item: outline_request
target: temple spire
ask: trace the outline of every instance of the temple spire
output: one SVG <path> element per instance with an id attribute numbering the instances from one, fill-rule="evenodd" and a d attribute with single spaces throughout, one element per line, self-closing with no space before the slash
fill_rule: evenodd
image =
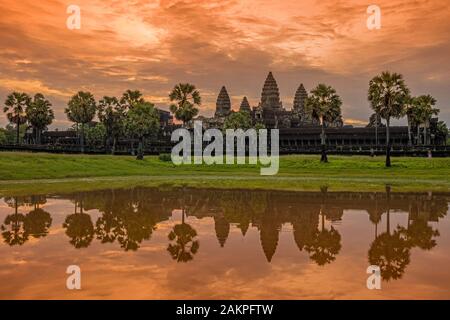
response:
<path id="1" fill-rule="evenodd" d="M 279 89 L 276 81 L 272 73 L 273 72 L 269 72 L 264 84 L 261 97 L 261 108 L 268 110 L 278 110 L 282 109 L 282 102 L 281 104 Z"/>
<path id="2" fill-rule="evenodd" d="M 247 98 L 248 97 L 244 97 L 240 106 L 239 112 L 240 111 L 251 112 L 251 108 Z"/>
<path id="3" fill-rule="evenodd" d="M 302 114 L 305 113 L 305 102 L 308 95 L 302 83 L 300 85 L 295 94 L 295 96 L 293 104 L 293 109 L 297 112 Z"/>
<path id="4" fill-rule="evenodd" d="M 223 86 L 218 96 L 216 104 L 216 108 L 215 117 L 224 117 L 228 116 L 231 112 L 231 101 L 225 86 Z"/>

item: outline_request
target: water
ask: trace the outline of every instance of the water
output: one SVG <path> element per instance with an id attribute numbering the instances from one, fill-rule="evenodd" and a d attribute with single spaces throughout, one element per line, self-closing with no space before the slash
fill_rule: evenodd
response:
<path id="1" fill-rule="evenodd" d="M 132 190 L 111 190 L 60 195 L 8 197 L 0 200 L 0 298 L 29 299 L 82 299 L 86 298 L 117 299 L 143 298 L 148 299 L 362 299 L 450 298 L 450 227 L 449 210 L 450 194 L 417 193 L 413 194 L 387 192 L 383 193 L 333 193 L 323 189 L 319 192 L 227 191 L 137 188 Z M 73 291 L 66 289 L 66 270 L 69 265 L 78 265 L 81 269 L 83 290 Z M 381 266 L 381 290 L 367 290 L 367 268 L 371 265 Z"/>

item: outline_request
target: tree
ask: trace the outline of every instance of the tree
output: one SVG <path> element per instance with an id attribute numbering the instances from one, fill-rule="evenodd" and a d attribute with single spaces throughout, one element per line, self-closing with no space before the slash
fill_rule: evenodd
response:
<path id="1" fill-rule="evenodd" d="M 412 134 L 411 130 L 412 126 L 416 123 L 416 119 L 417 115 L 414 103 L 414 98 L 408 95 L 405 99 L 405 105 L 404 112 L 407 118 L 408 136 L 408 146 L 412 146 Z"/>
<path id="2" fill-rule="evenodd" d="M 432 107 L 438 102 L 430 95 L 422 95 L 415 98 L 413 102 L 415 107 L 416 113 L 416 117 L 418 129 L 418 135 L 419 135 L 420 131 L 419 127 L 421 123 L 424 128 L 424 144 L 430 144 L 429 138 L 427 132 L 429 128 L 430 124 L 431 116 L 439 114 L 440 110 Z M 420 140 L 418 136 L 418 141 Z"/>
<path id="3" fill-rule="evenodd" d="M 7 130 L 3 128 L 0 128 L 0 145 L 5 144 L 7 144 L 8 140 L 7 135 Z"/>
<path id="4" fill-rule="evenodd" d="M 46 129 L 48 125 L 50 125 L 55 118 L 53 110 L 51 108 L 52 104 L 46 99 L 43 94 L 37 93 L 34 97 L 32 102 L 26 107 L 26 117 L 28 121 L 34 129 L 35 137 L 35 143 L 40 145 L 41 141 L 41 135 L 42 131 Z"/>
<path id="5" fill-rule="evenodd" d="M 6 140 L 5 143 L 8 144 L 13 144 L 17 141 L 16 134 L 16 128 L 10 123 L 8 123 L 3 130 L 2 130 L 5 135 Z M 19 141 L 23 140 L 24 137 L 27 129 L 27 125 L 26 123 L 19 125 Z"/>
<path id="6" fill-rule="evenodd" d="M 101 146 L 103 145 L 107 135 L 105 126 L 101 123 L 99 123 L 94 126 L 87 128 L 85 132 L 87 144 L 90 146 L 94 147 Z"/>
<path id="7" fill-rule="evenodd" d="M 120 103 L 124 109 L 124 111 L 128 110 L 132 108 L 137 104 L 141 104 L 145 102 L 143 95 L 139 90 L 128 90 L 123 93 L 121 100 L 120 98 Z"/>
<path id="8" fill-rule="evenodd" d="M 194 85 L 187 83 L 181 83 L 176 85 L 172 91 L 169 96 L 171 102 L 176 101 L 176 104 L 172 104 L 170 107 L 171 112 L 175 114 L 175 118 L 183 122 L 183 126 L 185 126 L 187 122 L 191 121 L 198 113 L 199 111 L 197 107 L 201 105 L 201 98 L 199 92 Z"/>
<path id="9" fill-rule="evenodd" d="M 443 121 L 439 121 L 437 125 L 436 132 L 436 137 L 442 139 L 442 141 L 445 143 L 443 144 L 447 144 L 447 139 L 449 132 L 449 131 L 445 122 Z M 0 139 L 1 141 L 1 137 Z"/>
<path id="10" fill-rule="evenodd" d="M 416 145 L 420 145 L 421 143 L 421 139 L 420 126 L 423 120 L 421 119 L 423 116 L 421 108 L 422 107 L 418 102 L 417 98 L 415 97 L 408 97 L 405 105 L 406 109 L 405 112 L 408 118 L 408 121 L 412 123 L 408 125 L 411 126 L 415 126 L 417 130 L 416 136 Z"/>
<path id="11" fill-rule="evenodd" d="M 127 116 L 125 120 L 125 130 L 130 136 L 135 137 L 139 139 L 139 143 L 137 159 L 139 160 L 143 160 L 143 143 L 144 137 L 154 134 L 158 132 L 160 123 L 159 120 L 159 115 L 153 104 L 148 102 L 134 104 L 133 108 L 128 111 Z"/>
<path id="12" fill-rule="evenodd" d="M 31 99 L 26 93 L 14 92 L 7 96 L 5 103 L 4 112 L 6 113 L 8 120 L 16 126 L 16 144 L 20 144 L 20 138 L 19 140 L 20 132 L 20 126 L 26 122 L 26 116 L 25 111 L 26 107 L 31 103 Z"/>
<path id="13" fill-rule="evenodd" d="M 328 162 L 326 150 L 326 140 L 325 127 L 328 123 L 332 123 L 340 117 L 341 113 L 341 107 L 342 103 L 341 98 L 337 95 L 336 90 L 331 87 L 324 84 L 319 84 L 316 88 L 312 90 L 310 95 L 307 98 L 305 107 L 307 111 L 312 114 L 313 118 L 318 119 L 322 128 L 321 137 L 321 143 L 322 151 L 321 162 Z"/>
<path id="14" fill-rule="evenodd" d="M 78 124 L 81 124 L 80 142 L 81 146 L 81 152 L 84 153 L 84 125 L 92 121 L 95 115 L 96 111 L 96 102 L 93 95 L 89 92 L 84 92 L 80 91 L 69 100 L 68 104 L 68 108 L 65 109 L 65 113 L 66 113 L 69 120 Z"/>
<path id="15" fill-rule="evenodd" d="M 247 130 L 251 128 L 252 127 L 251 118 L 249 113 L 245 111 L 240 111 L 238 112 L 233 112 L 225 119 L 224 126 L 224 130 L 229 129 L 240 129 Z"/>
<path id="16" fill-rule="evenodd" d="M 369 82 L 368 100 L 370 101 L 372 109 L 383 118 L 386 120 L 386 167 L 390 167 L 391 163 L 390 154 L 391 150 L 390 135 L 390 122 L 392 118 L 400 118 L 404 112 L 405 102 L 409 94 L 409 91 L 404 82 L 402 75 L 396 73 L 382 72 L 382 74 L 375 77 Z"/>
<path id="17" fill-rule="evenodd" d="M 110 97 L 106 96 L 99 102 L 98 109 L 98 117 L 100 121 L 104 126 L 106 130 L 107 139 L 109 144 L 111 139 L 113 140 L 111 151 L 114 155 L 117 143 L 117 142 L 123 131 L 124 122 L 126 109 L 125 105 L 120 103 L 116 97 Z"/>

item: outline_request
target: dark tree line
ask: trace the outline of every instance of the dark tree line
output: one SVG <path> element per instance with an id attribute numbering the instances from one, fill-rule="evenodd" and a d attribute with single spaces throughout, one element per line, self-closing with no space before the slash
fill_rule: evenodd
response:
<path id="1" fill-rule="evenodd" d="M 71 97 L 65 110 L 68 119 L 76 124 L 82 153 L 85 148 L 85 128 L 96 116 L 100 122 L 99 128 L 88 130 L 87 140 L 91 145 L 103 141 L 113 155 L 119 138 L 124 137 L 138 140 L 138 159 L 143 159 L 143 140 L 154 135 L 159 131 L 159 116 L 154 104 L 145 100 L 141 92 L 137 90 L 127 90 L 121 97 L 105 96 L 97 102 L 91 92 L 81 91 Z M 380 119 L 384 119 L 386 124 L 386 166 L 391 167 L 391 151 L 390 128 L 392 119 L 407 117 L 409 144 L 413 145 L 411 127 L 417 127 L 416 145 L 430 143 L 429 127 L 431 118 L 439 113 L 439 109 L 435 109 L 436 101 L 431 95 L 412 96 L 401 74 L 384 72 L 370 80 L 367 99 L 375 113 L 375 127 L 381 126 Z M 55 117 L 51 108 L 52 104 L 40 93 L 36 94 L 33 99 L 25 93 L 13 92 L 6 99 L 4 109 L 8 119 L 16 128 L 16 144 L 21 144 L 20 134 L 21 126 L 26 124 L 33 128 L 34 142 L 40 145 L 42 132 L 51 124 Z M 320 161 L 328 163 L 326 128 L 331 124 L 342 121 L 341 109 L 343 101 L 332 86 L 320 84 L 308 94 L 305 104 L 305 108 L 322 128 L 321 139 L 322 152 Z M 181 83 L 175 86 L 168 96 L 171 102 L 170 109 L 176 118 L 186 127 L 198 114 L 202 100 L 199 92 L 193 84 Z M 250 113 L 243 111 L 231 113 L 225 121 L 224 129 L 240 128 L 245 129 L 252 127 Z M 446 137 L 449 131 L 443 121 L 438 124 L 439 133 Z M 256 128 L 262 128 L 261 124 L 256 124 Z"/>

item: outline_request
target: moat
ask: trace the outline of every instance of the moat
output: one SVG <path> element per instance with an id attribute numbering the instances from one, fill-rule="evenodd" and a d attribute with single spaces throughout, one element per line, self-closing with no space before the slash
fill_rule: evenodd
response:
<path id="1" fill-rule="evenodd" d="M 393 193 L 388 186 L 385 192 L 374 193 L 354 192 L 331 192 L 324 188 L 315 192 L 301 192 L 143 188 L 109 190 L 69 194 L 58 194 L 5 197 L 0 199 L 0 298 L 23 299 L 134 299 L 366 299 L 450 299 L 450 222 L 449 213 L 450 193 Z M 82 290 L 66 289 L 66 268 L 75 264 L 81 268 Z M 370 265 L 381 266 L 381 290 L 369 290 L 365 284 L 369 275 L 365 272 Z"/>

